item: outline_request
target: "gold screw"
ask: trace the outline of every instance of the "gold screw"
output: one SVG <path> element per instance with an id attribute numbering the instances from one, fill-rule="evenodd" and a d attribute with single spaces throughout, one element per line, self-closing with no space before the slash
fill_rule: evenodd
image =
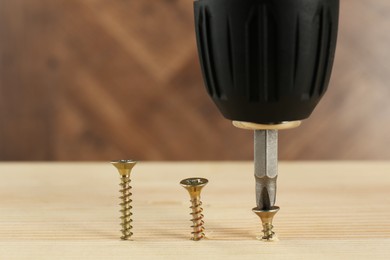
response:
<path id="1" fill-rule="evenodd" d="M 122 213 L 121 219 L 122 233 L 121 240 L 129 240 L 133 234 L 131 231 L 132 227 L 131 224 L 132 220 L 131 215 L 132 217 L 131 208 L 132 210 L 131 201 L 132 203 L 131 197 L 132 194 L 131 191 L 130 181 L 131 183 L 130 174 L 132 169 L 137 162 L 132 160 L 120 160 L 116 161 L 112 161 L 111 164 L 115 166 L 120 174 L 121 180 L 120 187 L 121 185 L 121 195 L 120 199 L 122 200 L 120 204 L 121 208 L 120 212 Z"/>
<path id="2" fill-rule="evenodd" d="M 261 238 L 262 241 L 268 242 L 277 241 L 277 237 L 273 231 L 273 224 L 272 226 L 273 219 L 275 215 L 278 211 L 280 207 L 274 206 L 267 210 L 261 210 L 257 208 L 253 208 L 252 210 L 255 214 L 259 216 L 262 222 L 263 229 L 262 231 L 264 235 Z"/>
<path id="3" fill-rule="evenodd" d="M 196 241 L 200 240 L 205 237 L 203 223 L 204 225 L 202 210 L 203 212 L 202 206 L 201 208 L 202 203 L 200 199 L 200 194 L 202 189 L 208 182 L 208 180 L 204 178 L 189 178 L 181 181 L 180 183 L 189 193 L 191 200 L 191 206 L 192 212 L 189 214 L 193 216 L 191 220 L 193 223 L 192 227 L 193 229 L 192 235 L 192 240 Z"/>

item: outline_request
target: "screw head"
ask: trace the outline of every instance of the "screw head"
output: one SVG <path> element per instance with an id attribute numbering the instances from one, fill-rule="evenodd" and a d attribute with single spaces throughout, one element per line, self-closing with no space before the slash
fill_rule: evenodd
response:
<path id="1" fill-rule="evenodd" d="M 113 160 L 115 161 L 111 161 L 111 164 L 116 167 L 119 173 L 119 174 L 124 175 L 128 175 L 130 174 L 132 169 L 136 164 L 137 162 L 133 160 Z"/>
<path id="2" fill-rule="evenodd" d="M 186 189 L 189 193 L 191 197 L 199 197 L 201 192 L 202 188 L 207 185 L 208 181 L 208 180 L 204 178 L 194 177 L 195 178 L 191 178 L 183 179 L 180 183 L 180 185 Z"/>
<path id="3" fill-rule="evenodd" d="M 264 223 L 270 223 L 272 224 L 273 219 L 275 215 L 279 210 L 280 208 L 277 206 L 272 206 L 270 209 L 266 210 L 261 210 L 257 208 L 253 208 L 252 210 L 256 215 L 260 217 L 261 221 Z"/>

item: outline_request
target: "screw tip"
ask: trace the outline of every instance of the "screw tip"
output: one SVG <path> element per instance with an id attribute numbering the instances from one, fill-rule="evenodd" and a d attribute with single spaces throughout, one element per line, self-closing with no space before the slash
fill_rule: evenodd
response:
<path id="1" fill-rule="evenodd" d="M 205 235 L 204 233 L 201 234 L 197 234 L 199 235 L 190 238 L 190 240 L 197 241 L 199 241 L 207 237 Z"/>
<path id="2" fill-rule="evenodd" d="M 279 240 L 275 233 L 271 234 L 273 235 L 267 236 L 263 236 L 255 237 L 259 240 L 263 242 L 275 242 L 279 241 Z"/>

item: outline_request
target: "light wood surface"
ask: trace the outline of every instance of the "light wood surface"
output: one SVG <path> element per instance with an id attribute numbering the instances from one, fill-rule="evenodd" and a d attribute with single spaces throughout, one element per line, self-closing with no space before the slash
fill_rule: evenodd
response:
<path id="1" fill-rule="evenodd" d="M 285 162 L 280 164 L 277 204 L 281 209 L 275 220 L 275 229 L 281 241 L 274 243 L 265 243 L 254 239 L 261 231 L 259 219 L 250 211 L 254 204 L 254 181 L 251 162 L 160 163 L 142 162 L 135 167 L 132 174 L 134 241 L 119 241 L 118 201 L 119 175 L 114 167 L 106 163 L 0 163 L 0 259 L 200 259 L 367 259 L 390 259 L 390 162 Z M 203 191 L 205 223 L 208 239 L 197 242 L 189 241 L 190 223 L 188 193 L 178 184 L 181 179 L 195 176 L 206 177 L 210 181 Z"/>

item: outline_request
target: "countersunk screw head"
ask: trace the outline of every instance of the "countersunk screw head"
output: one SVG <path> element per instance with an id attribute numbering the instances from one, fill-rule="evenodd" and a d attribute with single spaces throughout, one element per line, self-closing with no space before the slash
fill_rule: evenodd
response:
<path id="1" fill-rule="evenodd" d="M 204 217 L 202 213 L 203 211 L 202 206 L 201 208 L 202 203 L 200 200 L 200 194 L 202 189 L 208 182 L 208 180 L 204 178 L 189 178 L 181 181 L 180 184 L 189 192 L 191 199 L 191 206 L 192 212 L 191 212 L 193 225 L 191 227 L 193 228 L 192 235 L 193 235 L 191 239 L 195 241 L 198 241 L 205 237 L 204 230 L 204 223 L 203 219 Z"/>
<path id="2" fill-rule="evenodd" d="M 116 161 L 111 161 L 111 164 L 117 168 L 118 172 L 122 175 L 130 175 L 132 169 L 136 164 L 137 162 L 133 160 L 114 160 Z"/>
<path id="3" fill-rule="evenodd" d="M 207 179 L 203 178 L 198 178 L 194 177 L 196 178 L 189 178 L 185 179 L 180 182 L 181 186 L 185 188 L 189 193 L 192 199 L 194 197 L 199 197 L 202 189 L 207 185 L 208 181 Z"/>

